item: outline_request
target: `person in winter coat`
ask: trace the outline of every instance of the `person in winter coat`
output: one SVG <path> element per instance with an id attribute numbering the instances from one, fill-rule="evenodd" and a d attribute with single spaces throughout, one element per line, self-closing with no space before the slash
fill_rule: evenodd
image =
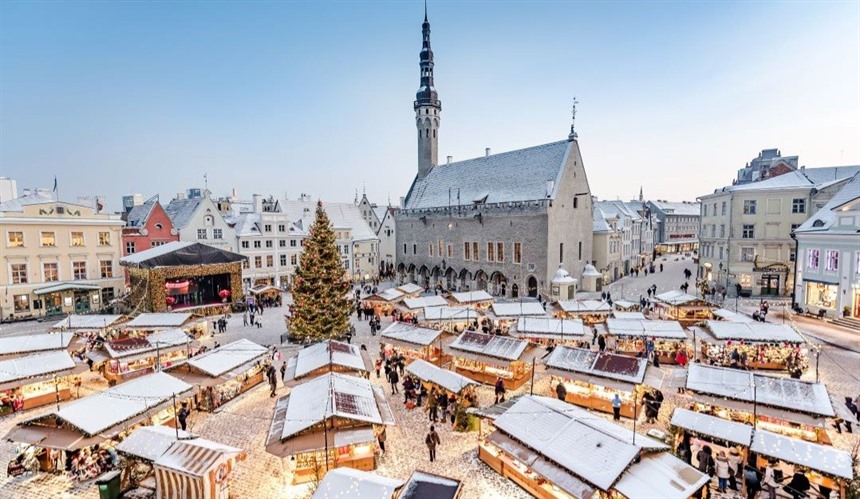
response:
<path id="1" fill-rule="evenodd" d="M 558 399 L 562 401 L 565 401 L 567 392 L 563 382 L 559 381 L 555 389 Z"/>
<path id="2" fill-rule="evenodd" d="M 284 362 L 281 366 L 280 370 L 282 381 L 283 382 L 285 382 L 286 371 L 287 367 L 286 362 Z"/>
<path id="3" fill-rule="evenodd" d="M 429 433 L 425 436 L 425 443 L 429 449 L 429 453 L 430 461 L 434 463 L 436 456 L 436 447 L 442 443 L 439 436 L 435 430 L 435 426 L 431 425 Z"/>
<path id="4" fill-rule="evenodd" d="M 738 478 L 742 476 L 742 459 L 739 452 L 736 448 L 731 448 L 729 452 L 728 459 L 730 466 L 730 471 L 729 486 L 732 490 L 739 491 Z"/>
<path id="5" fill-rule="evenodd" d="M 180 426 L 181 430 L 185 431 L 187 426 L 187 417 L 189 416 L 190 412 L 187 407 L 187 403 L 182 401 L 181 407 L 177 414 L 177 416 Z"/>
<path id="6" fill-rule="evenodd" d="M 385 425 L 382 425 L 380 430 L 378 430 L 376 435 L 379 446 L 383 454 L 385 453 L 385 442 L 387 437 L 386 433 L 386 429 Z"/>
<path id="7" fill-rule="evenodd" d="M 777 495 L 778 482 L 776 478 L 776 464 L 775 460 L 770 460 L 766 468 L 765 469 L 763 481 L 763 487 L 768 493 L 769 499 L 776 499 Z"/>
<path id="8" fill-rule="evenodd" d="M 711 448 L 706 444 L 702 449 L 700 449 L 696 455 L 697 461 L 697 469 L 701 472 L 710 475 L 712 474 L 710 470 L 713 468 L 714 464 Z"/>
<path id="9" fill-rule="evenodd" d="M 502 377 L 498 377 L 496 382 L 494 391 L 495 393 L 495 403 L 497 404 L 504 401 L 504 396 L 506 391 Z"/>
<path id="10" fill-rule="evenodd" d="M 618 421 L 620 420 L 620 411 L 622 406 L 622 402 L 618 393 L 615 393 L 612 402 L 613 416 L 613 420 Z"/>
<path id="11" fill-rule="evenodd" d="M 603 335 L 599 335 L 598 340 L 598 348 L 601 352 L 605 350 L 606 348 L 606 340 L 604 336 Z"/>
<path id="12" fill-rule="evenodd" d="M 793 476 L 791 480 L 784 488 L 784 490 L 792 495 L 793 499 L 801 499 L 807 497 L 807 492 L 811 486 L 810 482 L 807 476 L 804 474 L 802 469 L 796 468 Z"/>
<path id="13" fill-rule="evenodd" d="M 730 463 L 727 457 L 723 451 L 719 451 L 715 460 L 715 468 L 718 481 L 718 491 L 721 493 L 725 493 L 727 488 L 730 475 Z"/>
<path id="14" fill-rule="evenodd" d="M 656 414 L 654 401 L 654 397 L 650 392 L 646 392 L 642 397 L 644 408 L 646 423 L 653 423 L 656 417 Z"/>
<path id="15" fill-rule="evenodd" d="M 274 366 L 270 364 L 266 372 L 267 377 L 271 388 L 270 397 L 275 397 L 277 388 L 277 372 Z"/>
<path id="16" fill-rule="evenodd" d="M 396 369 L 392 368 L 388 374 L 388 379 L 390 383 L 392 391 L 392 395 L 400 392 L 397 387 L 399 380 L 399 376 Z"/>
<path id="17" fill-rule="evenodd" d="M 427 404 L 428 416 L 430 421 L 434 422 L 434 423 L 438 421 L 438 400 L 437 396 L 435 392 L 431 392 Z"/>
<path id="18" fill-rule="evenodd" d="M 744 467 L 743 473 L 747 499 L 755 499 L 762 486 L 761 482 L 762 478 L 762 474 L 759 470 L 752 466 L 748 465 Z"/>
<path id="19" fill-rule="evenodd" d="M 380 374 L 382 366 L 382 359 L 378 359 L 376 362 L 375 367 L 377 378 L 380 378 Z"/>

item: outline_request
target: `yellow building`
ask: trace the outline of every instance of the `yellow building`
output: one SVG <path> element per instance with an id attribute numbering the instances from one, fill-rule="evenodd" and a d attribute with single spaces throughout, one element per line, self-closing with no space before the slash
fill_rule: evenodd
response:
<path id="1" fill-rule="evenodd" d="M 122 292 L 123 279 L 119 263 L 121 255 L 121 230 L 124 224 L 119 215 L 99 213 L 92 207 L 54 200 L 52 194 L 39 191 L 34 194 L 16 198 L 0 204 L 0 230 L 2 254 L 0 273 L 0 319 L 10 319 L 72 313 L 84 313 L 101 309 Z"/>

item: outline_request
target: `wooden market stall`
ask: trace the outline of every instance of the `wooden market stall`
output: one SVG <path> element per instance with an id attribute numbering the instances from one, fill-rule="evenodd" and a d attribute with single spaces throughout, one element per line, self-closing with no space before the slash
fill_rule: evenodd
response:
<path id="1" fill-rule="evenodd" d="M 516 323 L 520 318 L 527 317 L 549 317 L 541 304 L 535 301 L 523 302 L 516 302 L 494 303 L 489 310 L 486 311 L 486 316 L 491 322 L 492 328 L 498 332 L 506 333 L 512 324 Z"/>
<path id="2" fill-rule="evenodd" d="M 654 342 L 654 352 L 659 355 L 659 363 L 675 364 L 677 351 L 682 350 L 689 356 L 691 352 L 684 329 L 678 321 L 668 320 L 618 319 L 610 318 L 606 321 L 605 327 L 608 335 L 614 339 L 615 351 L 619 354 L 637 356 L 642 355 L 646 349 L 646 341 L 650 340 Z"/>
<path id="3" fill-rule="evenodd" d="M 316 488 L 311 499 L 359 498 L 394 499 L 396 490 L 400 488 L 406 482 L 373 473 L 349 468 L 338 468 L 328 472 Z"/>
<path id="4" fill-rule="evenodd" d="M 395 493 L 394 499 L 456 499 L 461 496 L 462 486 L 462 481 L 448 477 L 422 471 L 415 470 L 399 491 Z"/>
<path id="5" fill-rule="evenodd" d="M 613 310 L 619 312 L 639 312 L 641 309 L 641 304 L 637 302 L 633 302 L 628 300 L 621 299 L 613 301 L 612 306 Z"/>
<path id="6" fill-rule="evenodd" d="M 73 314 L 54 324 L 51 329 L 57 331 L 97 332 L 106 332 L 111 329 L 118 327 L 130 319 L 124 315 L 92 314 L 81 315 Z"/>
<path id="7" fill-rule="evenodd" d="M 566 319 L 547 317 L 520 317 L 517 321 L 508 331 L 509 336 L 528 341 L 533 344 L 546 346 L 551 345 L 583 346 L 590 345 L 592 340 L 592 331 L 590 327 L 585 326 L 580 319 Z"/>
<path id="8" fill-rule="evenodd" d="M 396 288 L 403 293 L 405 299 L 417 298 L 424 292 L 424 288 L 414 283 L 408 283 L 400 285 Z"/>
<path id="9" fill-rule="evenodd" d="M 80 363 L 76 363 L 69 353 L 61 350 L 48 352 L 8 359 L 0 361 L 0 416 L 19 411 L 56 403 L 70 399 L 73 393 L 73 376 L 87 370 L 87 365 Z"/>
<path id="10" fill-rule="evenodd" d="M 173 329 L 182 329 L 191 334 L 196 338 L 209 333 L 209 326 L 208 321 L 195 314 L 178 312 L 176 313 L 143 313 L 123 325 L 123 334 L 129 336 L 141 336 L 164 330 Z"/>
<path id="11" fill-rule="evenodd" d="M 466 307 L 456 307 L 441 306 L 437 307 L 424 307 L 423 314 L 419 318 L 419 323 L 433 328 L 440 329 L 453 333 L 464 331 L 468 326 L 473 325 L 479 320 L 480 315 L 476 310 Z"/>
<path id="12" fill-rule="evenodd" d="M 831 447 L 796 439 L 762 429 L 756 429 L 748 424 L 725 420 L 721 418 L 684 409 L 676 408 L 671 419 L 671 425 L 682 430 L 690 437 L 695 465 L 696 449 L 708 444 L 714 451 L 732 448 L 738 449 L 744 463 L 749 462 L 752 455 L 752 464 L 759 469 L 764 468 L 769 458 L 777 460 L 777 465 L 783 472 L 783 476 L 788 477 L 792 476 L 796 466 L 808 469 L 805 473 L 813 486 L 817 488 L 822 486 L 829 490 L 838 492 L 838 499 L 846 499 L 845 485 L 853 477 L 851 453 Z M 676 449 L 685 436 L 679 432 L 673 445 Z M 789 495 L 788 491 L 778 490 L 778 496 Z"/>
<path id="13" fill-rule="evenodd" d="M 241 449 L 189 435 L 185 432 L 177 439 L 178 432 L 165 427 L 140 427 L 132 433 L 117 446 L 117 450 L 128 460 L 148 466 L 148 475 L 154 477 L 155 498 L 166 499 L 185 497 L 191 499 L 226 499 L 230 496 L 228 484 L 228 477 L 238 461 L 243 461 L 247 454 Z"/>
<path id="14" fill-rule="evenodd" d="M 395 288 L 390 288 L 371 295 L 361 300 L 361 305 L 363 309 L 372 308 L 376 316 L 390 316 L 395 309 L 396 304 L 403 300 L 405 294 L 401 291 Z"/>
<path id="15" fill-rule="evenodd" d="M 667 445 L 639 433 L 634 437 L 630 430 L 601 418 L 595 418 L 589 412 L 553 398 L 525 395 L 493 421 L 495 430 L 479 442 L 478 457 L 494 470 L 516 483 L 532 495 L 541 499 L 607 497 L 687 499 L 707 483 L 710 477 L 672 456 Z"/>
<path id="16" fill-rule="evenodd" d="M 368 471 L 375 469 L 377 465 L 376 452 L 377 444 L 375 432 L 380 426 L 394 424 L 393 416 L 382 387 L 371 384 L 370 380 L 339 373 L 328 373 L 295 386 L 288 394 L 277 401 L 271 426 L 267 435 L 266 451 L 283 459 L 289 457 L 286 462 L 292 474 L 291 483 L 296 484 L 320 480 L 329 469 L 345 467 Z"/>
<path id="17" fill-rule="evenodd" d="M 805 369 L 808 365 L 807 349 L 804 348 L 806 341 L 791 325 L 755 322 L 734 322 L 706 320 L 696 330 L 703 359 L 714 365 L 729 366 L 733 364 L 742 365 L 749 369 L 782 370 L 793 368 Z"/>
<path id="18" fill-rule="evenodd" d="M 94 367 L 98 368 L 103 377 L 108 380 L 111 385 L 148 374 L 162 368 L 168 368 L 187 359 L 192 349 L 198 343 L 192 341 L 188 333 L 181 329 L 170 329 L 151 334 L 143 337 L 135 336 L 104 342 L 101 347 L 87 352 L 86 356 L 93 362 Z"/>
<path id="19" fill-rule="evenodd" d="M 287 386 L 291 386 L 330 372 L 351 374 L 358 377 L 368 378 L 373 369 L 373 365 L 366 350 L 362 350 L 356 345 L 332 340 L 328 340 L 306 346 L 295 355 L 287 359 L 287 366 L 284 381 Z"/>
<path id="20" fill-rule="evenodd" d="M 450 299 L 452 303 L 452 306 L 462 306 L 474 308 L 477 310 L 486 310 L 492 306 L 494 302 L 494 297 L 484 290 L 478 290 L 476 291 L 472 291 L 453 293 L 450 294 Z"/>
<path id="21" fill-rule="evenodd" d="M 413 375 L 428 385 L 433 385 L 446 392 L 458 395 L 477 386 L 476 382 L 466 377 L 451 371 L 439 367 L 422 360 L 415 360 L 406 367 L 407 372 Z"/>
<path id="22" fill-rule="evenodd" d="M 646 359 L 563 346 L 558 346 L 546 360 L 547 372 L 553 376 L 549 387 L 554 395 L 557 383 L 562 382 L 566 390 L 566 401 L 576 405 L 611 414 L 614 395 L 618 394 L 622 401 L 621 415 L 628 418 L 635 418 L 642 406 L 642 396 L 647 387 L 658 389 L 662 388 L 662 373 L 657 369 L 649 366 Z"/>
<path id="23" fill-rule="evenodd" d="M 552 314 L 557 317 L 576 318 L 581 319 L 585 325 L 592 325 L 604 322 L 612 312 L 612 306 L 607 301 L 591 300 L 563 300 L 555 303 L 556 311 Z"/>
<path id="24" fill-rule="evenodd" d="M 170 374 L 187 383 L 197 386 L 198 392 L 195 396 L 196 405 L 199 410 L 213 411 L 246 392 L 264 381 L 268 349 L 246 339 L 241 339 L 222 346 L 191 358 L 186 362 L 169 370 Z"/>
<path id="25" fill-rule="evenodd" d="M 72 333 L 59 332 L 55 333 L 37 334 L 17 336 L 4 336 L 0 337 L 0 360 L 8 359 L 38 353 L 71 351 L 74 347 L 73 340 L 76 336 Z"/>
<path id="26" fill-rule="evenodd" d="M 423 296 L 410 298 L 406 298 L 396 305 L 395 309 L 400 313 L 401 320 L 405 321 L 422 316 L 426 308 L 435 307 L 446 307 L 448 304 L 444 297 L 435 295 Z"/>
<path id="27" fill-rule="evenodd" d="M 99 468 L 95 461 L 94 446 L 113 447 L 139 425 L 175 425 L 175 411 L 180 403 L 189 399 L 193 394 L 193 387 L 163 372 L 157 372 L 109 389 L 89 395 L 67 404 L 58 410 L 52 410 L 19 423 L 4 436 L 6 440 L 21 444 L 22 459 L 33 458 L 38 464 L 38 470 L 56 472 L 55 463 L 64 463 L 67 457 L 73 464 L 72 474 L 75 479 L 84 480 L 93 478 L 106 470 Z"/>
<path id="28" fill-rule="evenodd" d="M 694 410 L 711 414 L 729 420 L 751 424 L 755 423 L 758 428 L 813 442 L 829 444 L 830 440 L 825 430 L 827 418 L 833 418 L 835 414 L 825 384 L 796 379 L 762 375 L 749 371 L 694 363 L 689 365 L 685 384 L 687 392 L 696 396 L 692 400 Z"/>
<path id="29" fill-rule="evenodd" d="M 611 318 L 623 320 L 645 320 L 648 318 L 641 312 L 620 311 L 616 310 L 611 313 Z"/>
<path id="30" fill-rule="evenodd" d="M 442 342 L 451 336 L 442 330 L 424 327 L 406 322 L 394 322 L 381 333 L 380 342 L 397 350 L 402 353 L 407 362 L 417 359 L 440 364 L 446 361 L 442 353 Z"/>
<path id="31" fill-rule="evenodd" d="M 717 320 L 732 322 L 739 322 L 750 323 L 754 321 L 750 316 L 723 308 L 719 308 L 712 311 L 712 319 Z"/>
<path id="32" fill-rule="evenodd" d="M 691 325 L 711 317 L 711 310 L 715 308 L 712 304 L 703 299 L 698 298 L 678 290 L 674 290 L 654 296 L 661 318 L 680 321 L 684 325 Z"/>
<path id="33" fill-rule="evenodd" d="M 459 335 L 456 340 L 449 345 L 443 347 L 446 353 L 454 358 L 454 371 L 483 384 L 494 385 L 498 378 L 502 378 L 507 389 L 517 389 L 528 381 L 532 374 L 533 366 L 532 360 L 541 352 L 527 342 L 508 337 L 466 331 Z"/>

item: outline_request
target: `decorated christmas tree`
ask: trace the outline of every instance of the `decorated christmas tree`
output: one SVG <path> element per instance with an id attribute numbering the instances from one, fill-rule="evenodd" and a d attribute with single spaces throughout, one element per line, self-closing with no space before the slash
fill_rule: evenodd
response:
<path id="1" fill-rule="evenodd" d="M 289 324 L 290 334 L 293 341 L 312 342 L 341 336 L 349 327 L 349 319 L 352 309 L 352 302 L 347 296 L 350 285 L 339 255 L 334 231 L 321 202 L 317 203 L 315 220 L 304 243 L 300 263 L 297 269 L 292 292 L 293 303 L 291 307 L 292 317 Z"/>

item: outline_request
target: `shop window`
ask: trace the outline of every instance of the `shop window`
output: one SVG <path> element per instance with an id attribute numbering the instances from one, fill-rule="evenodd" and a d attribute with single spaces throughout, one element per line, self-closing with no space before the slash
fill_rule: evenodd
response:
<path id="1" fill-rule="evenodd" d="M 740 277 L 740 283 L 743 288 L 751 288 L 752 284 L 752 275 L 750 274 L 741 274 Z"/>
<path id="2" fill-rule="evenodd" d="M 19 295 L 13 295 L 14 311 L 17 313 L 25 312 L 29 312 L 30 310 L 29 295 L 25 294 Z"/>
<path id="3" fill-rule="evenodd" d="M 743 205 L 743 214 L 756 214 L 756 200 L 744 200 Z"/>
<path id="4" fill-rule="evenodd" d="M 101 260 L 100 263 L 100 272 L 101 278 L 111 278 L 114 276 L 113 267 L 113 260 Z"/>
<path id="5" fill-rule="evenodd" d="M 56 246 L 56 242 L 55 233 L 51 232 L 43 231 L 41 234 L 41 247 L 51 247 Z"/>
<path id="6" fill-rule="evenodd" d="M 7 233 L 7 247 L 24 247 L 24 237 L 23 232 L 15 231 L 11 231 Z"/>
<path id="7" fill-rule="evenodd" d="M 101 291 L 101 300 L 104 305 L 109 305 L 115 297 L 115 292 L 114 288 L 103 288 Z"/>
<path id="8" fill-rule="evenodd" d="M 11 280 L 12 284 L 28 284 L 27 264 L 11 264 L 10 266 Z"/>
<path id="9" fill-rule="evenodd" d="M 99 232 L 98 236 L 99 246 L 110 246 L 111 244 L 111 236 L 110 232 Z"/>
<path id="10" fill-rule="evenodd" d="M 76 261 L 72 262 L 73 274 L 73 279 L 78 280 L 87 279 L 86 261 Z"/>
<path id="11" fill-rule="evenodd" d="M 84 232 L 71 232 L 70 238 L 70 242 L 71 246 L 76 247 L 81 247 L 85 245 L 84 238 Z"/>
<path id="12" fill-rule="evenodd" d="M 839 250 L 826 250 L 826 265 L 825 270 L 830 271 L 837 271 L 839 263 Z"/>
<path id="13" fill-rule="evenodd" d="M 807 282 L 806 289 L 806 301 L 807 305 L 815 306 L 832 309 L 836 307 L 836 300 L 838 292 L 838 286 L 836 285 L 814 282 Z"/>
<path id="14" fill-rule="evenodd" d="M 59 281 L 59 273 L 58 264 L 53 262 L 47 262 L 43 264 L 43 282 L 50 282 Z"/>
<path id="15" fill-rule="evenodd" d="M 807 270 L 818 270 L 819 266 L 820 250 L 816 249 L 807 249 Z"/>

